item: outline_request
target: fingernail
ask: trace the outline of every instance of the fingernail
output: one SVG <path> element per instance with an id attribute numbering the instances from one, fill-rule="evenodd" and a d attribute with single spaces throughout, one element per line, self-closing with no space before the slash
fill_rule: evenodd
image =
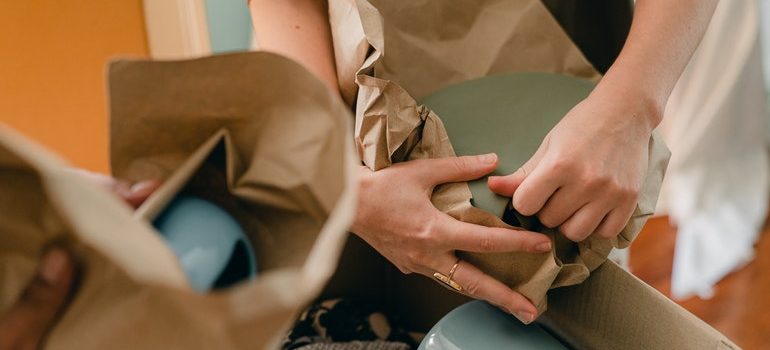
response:
<path id="1" fill-rule="evenodd" d="M 40 275 L 45 282 L 49 284 L 54 284 L 58 282 L 68 262 L 68 257 L 66 253 L 60 249 L 54 248 L 44 255 L 39 272 Z"/>
<path id="2" fill-rule="evenodd" d="M 133 184 L 130 188 L 130 192 L 133 193 L 138 193 L 146 190 L 151 187 L 155 185 L 155 181 L 151 180 L 146 180 L 148 181 L 144 181 Z"/>
<path id="3" fill-rule="evenodd" d="M 546 242 L 545 242 L 537 244 L 535 248 L 536 248 L 537 251 L 542 252 L 546 252 L 551 250 L 552 246 L 550 241 Z"/>
<path id="4" fill-rule="evenodd" d="M 526 323 L 530 323 L 534 321 L 534 314 L 524 311 L 526 312 L 521 312 L 513 314 L 523 322 Z"/>
<path id="5" fill-rule="evenodd" d="M 489 154 L 479 155 L 478 157 L 479 161 L 483 162 L 488 164 L 495 163 L 497 159 L 497 155 L 494 153 L 487 153 Z"/>

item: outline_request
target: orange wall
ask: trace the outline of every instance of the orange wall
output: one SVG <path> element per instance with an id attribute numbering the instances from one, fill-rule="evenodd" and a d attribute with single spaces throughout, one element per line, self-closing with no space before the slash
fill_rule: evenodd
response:
<path id="1" fill-rule="evenodd" d="M 42 0 L 1 0 L 0 5 L 0 121 L 39 141 L 71 161 L 76 166 L 98 171 L 108 171 L 107 110 L 105 92 L 105 64 L 111 58 L 117 56 L 147 56 L 148 51 L 144 26 L 141 0 L 76 0 L 64 1 Z"/>

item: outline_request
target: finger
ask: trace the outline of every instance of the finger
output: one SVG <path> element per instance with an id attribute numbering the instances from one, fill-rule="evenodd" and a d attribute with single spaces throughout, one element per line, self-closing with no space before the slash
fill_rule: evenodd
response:
<path id="1" fill-rule="evenodd" d="M 522 230 L 516 230 L 504 228 L 488 227 L 463 222 L 447 216 L 439 222 L 439 229 L 447 235 L 444 241 L 447 245 L 447 248 L 472 252 L 507 252 L 518 251 L 536 253 L 543 253 L 551 250 L 551 242 L 548 236 L 539 233 Z"/>
<path id="2" fill-rule="evenodd" d="M 539 166 L 533 170 L 531 174 L 524 180 L 513 195 L 512 200 L 513 207 L 520 213 L 527 216 L 533 215 L 542 209 L 546 202 L 559 187 L 563 181 L 562 174 L 554 173 L 543 166 Z"/>
<path id="3" fill-rule="evenodd" d="M 554 228 L 561 225 L 574 214 L 584 205 L 588 202 L 589 197 L 584 193 L 578 192 L 576 188 L 573 186 L 568 188 L 564 187 L 559 188 L 547 201 L 543 208 L 536 214 L 542 224 L 550 228 Z"/>
<path id="4" fill-rule="evenodd" d="M 495 153 L 473 156 L 452 157 L 433 159 L 426 159 L 411 161 L 418 174 L 418 178 L 423 179 L 427 185 L 433 186 L 445 183 L 468 181 L 480 178 L 492 171 L 497 167 L 498 159 Z"/>
<path id="5" fill-rule="evenodd" d="M 559 227 L 559 231 L 567 238 L 575 242 L 579 242 L 583 240 L 593 233 L 602 221 L 609 211 L 610 209 L 599 203 L 595 202 L 591 202 L 581 208 L 563 224 Z"/>
<path id="6" fill-rule="evenodd" d="M 526 178 L 534 170 L 541 160 L 544 153 L 547 148 L 548 142 L 547 136 L 542 145 L 538 149 L 532 157 L 531 157 L 520 167 L 512 174 L 504 176 L 490 176 L 488 179 L 488 186 L 490 190 L 500 195 L 511 198 L 521 184 Z"/>
<path id="7" fill-rule="evenodd" d="M 604 219 L 600 224 L 594 233 L 601 237 L 606 238 L 612 238 L 617 236 L 621 232 L 628 222 L 632 215 L 637 203 L 633 202 L 629 205 L 625 205 L 621 207 L 613 209 Z"/>
<path id="8" fill-rule="evenodd" d="M 121 192 L 117 192 L 128 204 L 135 208 L 139 207 L 155 190 L 161 186 L 161 182 L 156 180 L 148 180 L 133 184 L 126 190 L 122 190 Z"/>
<path id="9" fill-rule="evenodd" d="M 74 275 L 74 266 L 68 254 L 62 248 L 53 248 L 45 254 L 42 259 L 36 275 L 21 295 L 19 299 L 0 320 L 0 344 L 2 348 L 36 348 L 51 327 L 67 299 Z"/>
<path id="10" fill-rule="evenodd" d="M 101 173 L 92 172 L 84 169 L 72 168 L 71 171 L 81 176 L 91 182 L 105 188 L 112 190 L 113 187 L 116 186 L 118 181 L 112 177 Z"/>
<path id="11" fill-rule="evenodd" d="M 127 182 L 116 179 L 111 176 L 82 169 L 70 169 L 74 172 L 85 178 L 89 181 L 102 187 L 112 192 L 118 196 L 131 206 L 136 208 L 144 202 L 162 183 L 157 180 L 148 180 L 135 183 L 133 185 Z"/>
<path id="12" fill-rule="evenodd" d="M 512 197 L 522 182 L 523 182 L 527 175 L 527 170 L 522 167 L 517 170 L 512 174 L 504 176 L 490 176 L 487 183 L 490 190 L 500 195 L 508 197 Z"/>
<path id="13" fill-rule="evenodd" d="M 501 282 L 484 273 L 471 264 L 464 261 L 460 260 L 452 279 L 463 288 L 462 292 L 474 298 L 485 300 L 497 306 L 514 315 L 526 324 L 531 323 L 535 318 L 537 314 L 537 309 L 527 298 L 513 290 Z M 452 267 L 457 260 L 452 256 L 448 256 L 438 271 L 443 274 L 450 272 L 447 269 Z"/>

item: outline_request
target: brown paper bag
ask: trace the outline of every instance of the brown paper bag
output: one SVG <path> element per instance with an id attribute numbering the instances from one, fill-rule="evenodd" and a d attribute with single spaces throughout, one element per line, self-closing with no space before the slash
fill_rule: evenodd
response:
<path id="1" fill-rule="evenodd" d="M 355 7 L 345 0 L 347 12 L 340 3 L 329 7 L 336 51 L 358 50 L 359 42 L 353 39 L 359 32 L 350 16 L 358 14 L 365 41 L 371 46 L 371 51 L 359 69 L 355 78 L 357 89 L 355 133 L 358 151 L 365 165 L 375 171 L 395 163 L 412 159 L 445 157 L 455 155 L 439 116 L 416 101 L 436 90 L 458 82 L 503 72 L 536 71 L 566 74 L 597 81 L 600 77 L 570 40 L 539 0 L 515 1 L 495 0 L 450 2 L 437 0 L 412 1 L 358 0 Z M 624 248 L 628 246 L 653 211 L 669 154 L 657 133 L 650 141 L 650 155 L 646 181 L 633 216 L 617 239 L 609 240 L 594 237 L 574 246 L 577 252 L 567 260 L 560 260 L 552 253 L 550 259 L 529 258 L 522 253 L 500 254 L 477 254 L 461 253 L 462 257 L 488 273 L 505 281 L 517 281 L 509 286 L 526 296 L 543 312 L 546 307 L 546 292 L 552 288 L 580 283 L 588 277 L 590 271 L 599 266 L 613 247 Z M 486 213 L 470 205 L 471 194 L 466 184 L 448 184 L 435 188 L 432 199 L 436 207 L 460 220 L 490 226 L 509 227 L 499 217 L 503 213 Z M 356 61 L 348 57 L 343 61 L 338 59 L 338 64 L 349 64 Z"/>
<path id="2" fill-rule="evenodd" d="M 4 214 L 0 224 L 0 313 L 14 301 L 30 277 L 43 245 L 62 240 L 72 249 L 82 268 L 81 282 L 74 299 L 47 340 L 50 349 L 157 349 L 196 348 L 221 349 L 273 349 L 301 307 L 316 296 L 333 271 L 353 213 L 355 177 L 349 112 L 319 81 L 298 65 L 276 55 L 259 53 L 230 55 L 178 62 L 116 61 L 109 69 L 112 137 L 112 166 L 116 176 L 133 180 L 160 178 L 165 182 L 135 214 L 112 195 L 65 169 L 64 163 L 10 131 L 0 128 L 0 208 Z M 193 193 L 210 200 L 230 212 L 247 232 L 257 254 L 260 271 L 257 279 L 203 295 L 192 292 L 172 252 L 148 223 L 179 192 Z"/>

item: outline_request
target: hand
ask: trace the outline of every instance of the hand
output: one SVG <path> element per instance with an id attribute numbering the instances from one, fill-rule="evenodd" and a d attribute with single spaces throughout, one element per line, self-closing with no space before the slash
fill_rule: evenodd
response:
<path id="1" fill-rule="evenodd" d="M 548 134 L 535 154 L 519 169 L 511 175 L 499 177 L 489 177 L 488 186 L 492 191 L 505 196 L 512 196 L 513 207 L 523 215 L 536 215 L 546 227 L 556 228 L 572 241 L 582 241 L 593 233 L 605 238 L 616 237 L 624 227 L 634 211 L 647 168 L 648 160 L 648 145 L 653 126 L 650 121 L 656 118 L 638 102 L 628 103 L 618 96 L 596 96 L 592 94 L 572 109 Z"/>
<path id="2" fill-rule="evenodd" d="M 511 229 L 486 227 L 458 221 L 437 209 L 430 201 L 434 187 L 444 183 L 466 181 L 478 178 L 494 170 L 497 165 L 497 155 L 489 155 L 417 160 L 402 163 L 374 172 L 365 167 L 361 167 L 361 181 L 357 216 L 352 227 L 353 231 L 405 273 L 416 272 L 431 278 L 436 271 L 446 275 L 457 260 L 455 250 L 474 252 L 498 252 L 521 251 L 541 253 L 551 250 L 550 240 L 542 234 Z M 528 299 L 466 262 L 461 261 L 452 279 L 463 287 L 463 292 L 472 297 L 483 299 L 516 315 L 526 323 L 534 320 L 537 310 Z"/>
<path id="3" fill-rule="evenodd" d="M 76 173 L 80 174 L 90 181 L 107 189 L 117 195 L 133 208 L 138 208 L 162 183 L 156 180 L 148 180 L 130 184 L 128 182 L 116 179 L 110 176 L 81 169 L 73 169 Z"/>
<path id="4" fill-rule="evenodd" d="M 62 248 L 52 248 L 42 258 L 36 274 L 33 279 L 21 294 L 19 299 L 4 315 L 0 316 L 0 350 L 23 349 L 38 349 L 45 337 L 52 327 L 66 305 L 73 283 L 75 268 L 68 254 Z"/>
<path id="5" fill-rule="evenodd" d="M 75 268 L 70 256 L 61 248 L 53 248 L 44 255 L 34 278 L 22 293 L 19 299 L 4 315 L 0 316 L 0 350 L 21 349 L 37 349 L 55 323 L 59 315 L 66 306 L 73 284 Z M 135 208 L 147 199 L 160 185 L 159 181 L 152 180 L 144 181 L 131 185 L 124 181 L 117 180 L 109 176 L 78 169 L 73 170 L 89 180 L 111 191 Z"/>

